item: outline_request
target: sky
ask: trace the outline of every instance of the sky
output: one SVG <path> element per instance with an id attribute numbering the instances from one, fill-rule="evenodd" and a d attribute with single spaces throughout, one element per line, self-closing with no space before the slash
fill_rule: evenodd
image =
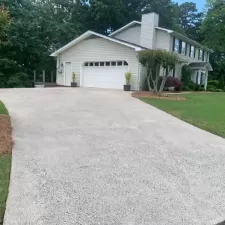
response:
<path id="1" fill-rule="evenodd" d="M 196 3 L 199 10 L 202 10 L 204 7 L 206 3 L 206 1 L 204 0 L 175 0 L 179 3 L 183 3 L 188 1 L 195 2 Z"/>

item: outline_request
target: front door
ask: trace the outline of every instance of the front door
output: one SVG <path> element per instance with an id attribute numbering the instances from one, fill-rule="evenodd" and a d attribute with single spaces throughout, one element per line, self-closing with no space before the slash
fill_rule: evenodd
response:
<path id="1" fill-rule="evenodd" d="M 64 82 L 65 86 L 69 86 L 71 85 L 72 77 L 72 66 L 71 62 L 67 62 L 65 63 L 65 67 L 64 80 L 65 78 Z"/>

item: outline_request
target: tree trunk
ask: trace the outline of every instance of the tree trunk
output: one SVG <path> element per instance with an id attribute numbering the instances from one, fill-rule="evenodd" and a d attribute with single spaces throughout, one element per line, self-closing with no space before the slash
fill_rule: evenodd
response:
<path id="1" fill-rule="evenodd" d="M 152 73 L 150 68 L 148 68 L 147 71 L 147 77 L 146 75 L 147 81 L 149 92 L 153 92 L 153 90 L 150 83 L 151 73 Z"/>

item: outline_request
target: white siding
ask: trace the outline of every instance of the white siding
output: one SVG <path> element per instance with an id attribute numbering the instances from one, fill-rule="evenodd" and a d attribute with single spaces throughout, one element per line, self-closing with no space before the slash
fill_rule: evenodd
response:
<path id="1" fill-rule="evenodd" d="M 125 30 L 120 32 L 120 33 L 114 35 L 113 37 L 118 39 L 126 41 L 132 43 L 139 45 L 140 45 L 140 41 L 141 27 L 140 25 L 136 25 L 136 26 L 131 27 Z"/>
<path id="2" fill-rule="evenodd" d="M 76 73 L 78 85 L 80 84 L 81 69 L 84 63 L 84 62 L 115 61 L 127 61 L 129 65 L 129 71 L 133 74 L 132 87 L 133 89 L 137 89 L 138 83 L 138 66 L 137 55 L 134 49 L 106 40 L 102 38 L 92 38 L 80 42 L 80 43 L 75 45 L 64 52 L 61 53 L 60 61 L 63 62 L 69 61 L 72 62 L 72 71 Z M 64 85 L 64 74 L 57 74 L 57 85 Z M 72 80 L 72 73 L 71 78 Z"/>
<path id="3" fill-rule="evenodd" d="M 156 30 L 156 49 L 164 49 L 169 51 L 170 49 L 170 34 L 169 36 L 168 32 L 159 30 Z"/>

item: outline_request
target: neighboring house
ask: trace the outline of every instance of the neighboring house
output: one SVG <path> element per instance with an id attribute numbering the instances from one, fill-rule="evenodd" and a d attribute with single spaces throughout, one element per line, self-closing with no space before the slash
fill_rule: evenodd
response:
<path id="1" fill-rule="evenodd" d="M 133 74 L 132 85 L 132 90 L 140 90 L 145 78 L 145 69 L 138 63 L 137 55 L 139 51 L 147 49 L 164 49 L 178 53 L 182 63 L 177 64 L 175 70 L 172 71 L 171 76 L 181 77 L 182 66 L 189 64 L 192 71 L 192 79 L 195 83 L 207 85 L 208 73 L 212 68 L 209 62 L 209 56 L 212 51 L 206 47 L 174 31 L 159 27 L 159 15 L 154 12 L 149 14 L 143 14 L 141 22 L 134 21 L 107 36 L 102 35 L 91 31 L 85 33 L 50 55 L 57 57 L 57 85 L 70 86 L 72 79 L 72 72 L 76 73 L 79 86 L 84 87 L 94 87 L 103 88 L 122 89 L 125 82 L 124 73 L 129 71 Z"/>

